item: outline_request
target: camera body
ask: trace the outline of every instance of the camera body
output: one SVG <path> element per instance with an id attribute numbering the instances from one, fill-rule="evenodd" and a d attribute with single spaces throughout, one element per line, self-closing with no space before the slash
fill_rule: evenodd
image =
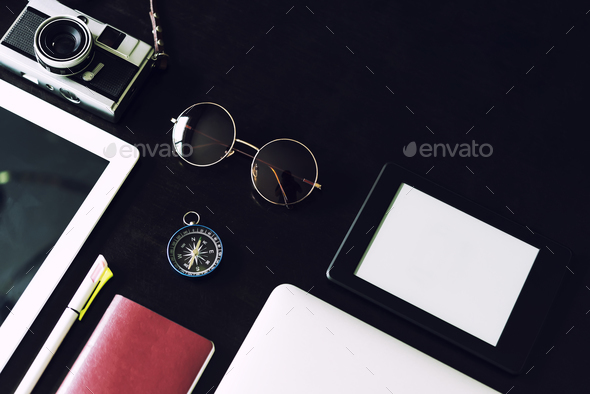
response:
<path id="1" fill-rule="evenodd" d="M 55 0 L 31 0 L 0 41 L 0 65 L 51 92 L 111 122 L 117 122 L 139 88 L 153 67 L 154 61 L 154 49 L 149 45 L 91 17 L 61 4 Z"/>

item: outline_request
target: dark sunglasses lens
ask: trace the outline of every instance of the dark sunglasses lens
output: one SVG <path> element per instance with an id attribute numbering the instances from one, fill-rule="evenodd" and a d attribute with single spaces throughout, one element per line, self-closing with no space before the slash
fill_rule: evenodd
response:
<path id="1" fill-rule="evenodd" d="M 200 166 L 205 166 L 217 163 L 227 155 L 233 145 L 235 137 L 235 125 L 229 113 L 222 107 L 214 104 L 206 103 L 202 103 L 194 106 L 185 111 L 178 119 L 174 127 L 173 134 L 173 142 L 177 153 L 184 159 L 193 164 Z"/>
<path id="2" fill-rule="evenodd" d="M 314 157 L 307 147 L 296 141 L 285 139 L 279 139 L 266 144 L 257 154 L 252 165 L 252 179 L 255 187 L 262 196 L 273 203 L 284 205 L 299 202 L 310 194 L 317 179 L 317 165 Z"/>

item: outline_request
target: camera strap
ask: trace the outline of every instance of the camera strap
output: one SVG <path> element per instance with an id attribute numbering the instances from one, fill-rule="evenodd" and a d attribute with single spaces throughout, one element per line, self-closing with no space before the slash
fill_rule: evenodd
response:
<path id="1" fill-rule="evenodd" d="M 165 70 L 167 67 L 168 59 L 169 55 L 165 53 L 164 48 L 164 42 L 162 34 L 162 28 L 159 23 L 159 15 L 156 8 L 155 0 L 150 0 L 150 17 L 152 24 L 152 30 L 154 41 L 154 54 L 153 58 L 155 62 L 155 66 L 161 70 Z"/>

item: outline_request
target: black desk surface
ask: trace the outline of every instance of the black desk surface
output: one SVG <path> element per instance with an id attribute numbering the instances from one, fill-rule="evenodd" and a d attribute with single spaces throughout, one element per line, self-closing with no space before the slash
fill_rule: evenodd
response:
<path id="1" fill-rule="evenodd" d="M 101 291 L 84 320 L 74 326 L 41 379 L 35 392 L 55 392 L 115 294 L 122 294 L 216 342 L 216 352 L 194 393 L 213 393 L 273 287 L 290 282 L 503 393 L 583 393 L 589 388 L 588 360 L 590 319 L 589 234 L 588 115 L 590 4 L 579 2 L 449 2 L 383 1 L 343 2 L 320 0 L 310 3 L 274 1 L 249 2 L 229 0 L 211 2 L 168 0 L 159 5 L 171 67 L 164 73 L 154 72 L 120 122 L 114 125 L 82 111 L 1 69 L 0 77 L 134 144 L 157 146 L 170 143 L 170 119 L 195 102 L 212 100 L 226 107 L 236 120 L 238 137 L 259 146 L 278 137 L 299 139 L 316 154 L 322 188 L 291 211 L 257 199 L 249 178 L 249 160 L 236 155 L 210 168 L 189 168 L 173 157 L 142 157 L 55 291 L 17 351 L 0 376 L 0 392 L 13 391 L 98 253 L 105 255 L 116 276 Z M 562 290 L 523 375 L 512 376 L 328 282 L 324 273 L 383 163 L 391 160 L 572 249 L 573 255 Z M 191 209 L 202 213 L 202 223 L 218 231 L 226 249 L 222 264 L 213 274 L 201 279 L 184 278 L 172 271 L 164 251 L 170 236 L 182 225 L 182 215 Z M 151 40 L 147 0 L 90 2 L 69 0 L 65 3 L 147 42 Z M 435 144 L 488 143 L 494 148 L 491 157 L 406 157 L 401 150 L 411 142 Z M 27 2 L 23 0 L 6 0 L 0 12 L 0 30 L 4 33 Z"/>

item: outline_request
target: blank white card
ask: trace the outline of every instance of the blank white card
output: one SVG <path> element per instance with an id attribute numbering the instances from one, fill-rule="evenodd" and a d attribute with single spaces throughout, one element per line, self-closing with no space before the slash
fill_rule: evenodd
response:
<path id="1" fill-rule="evenodd" d="M 538 253 L 538 249 L 406 184 L 402 184 L 390 207 L 389 213 L 384 217 L 356 272 L 357 276 L 488 343 L 496 346 Z"/>

